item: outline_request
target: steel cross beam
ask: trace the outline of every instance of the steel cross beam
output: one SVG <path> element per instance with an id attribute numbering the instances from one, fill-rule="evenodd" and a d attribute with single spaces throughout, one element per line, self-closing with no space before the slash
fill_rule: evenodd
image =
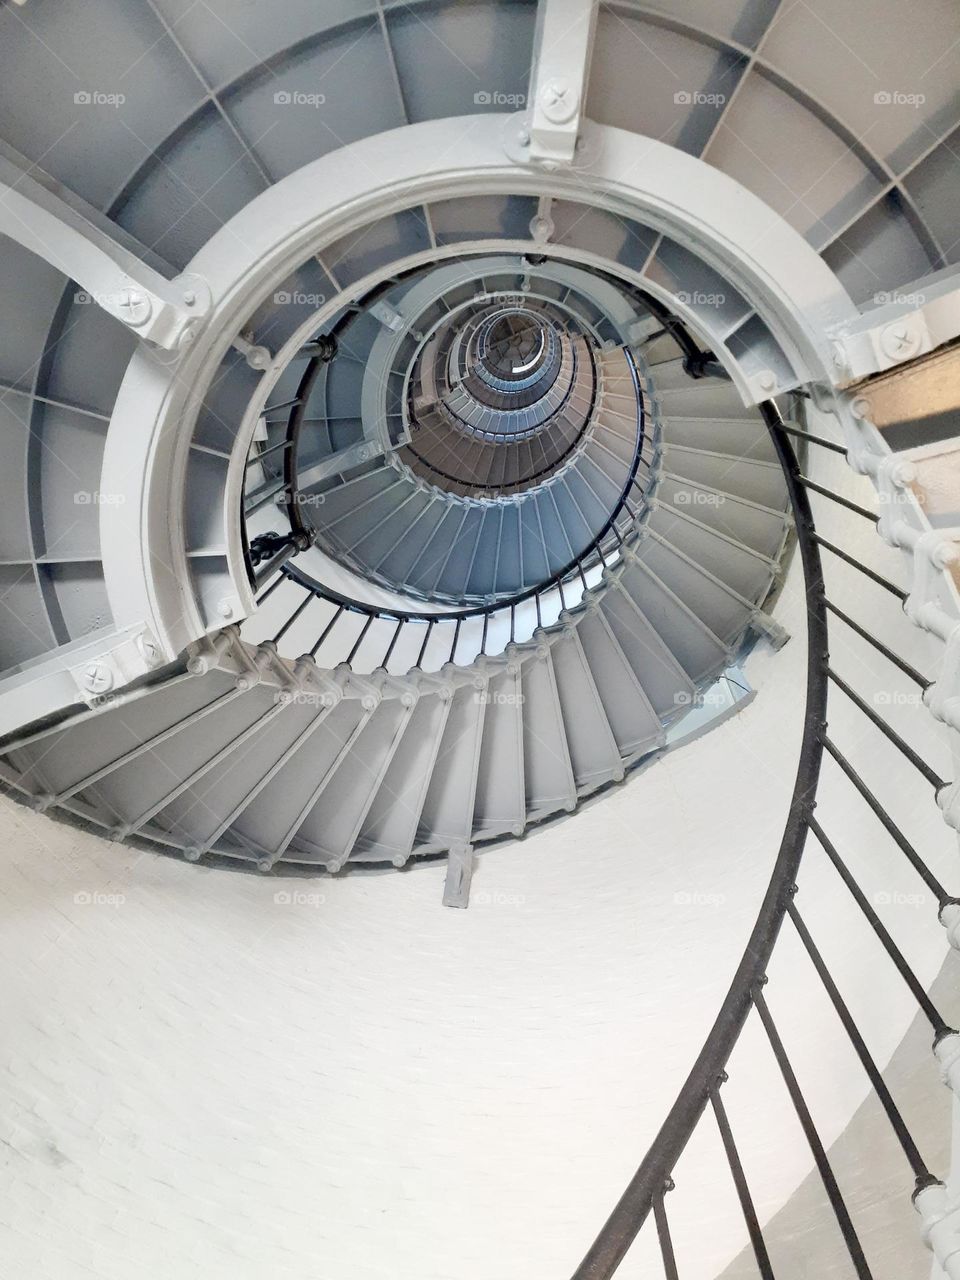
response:
<path id="1" fill-rule="evenodd" d="M 58 190 L 58 184 L 41 171 L 20 166 L 10 153 L 0 153 L 0 232 L 44 259 L 78 284 L 88 297 L 138 336 L 168 351 L 179 351 L 193 341 L 210 306 L 210 292 L 200 277 L 185 275 L 170 281 L 99 220 L 89 217 L 77 198 L 69 199 Z"/>
<path id="2" fill-rule="evenodd" d="M 571 164 L 574 158 L 586 96 L 589 68 L 599 5 L 597 0 L 539 0 L 534 58 L 530 82 L 526 127 L 524 131 L 531 161 L 549 169 Z"/>

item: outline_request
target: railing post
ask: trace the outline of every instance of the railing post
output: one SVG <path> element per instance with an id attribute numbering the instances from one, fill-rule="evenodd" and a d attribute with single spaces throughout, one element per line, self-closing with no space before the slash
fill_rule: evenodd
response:
<path id="1" fill-rule="evenodd" d="M 913 1197 L 914 1206 L 921 1218 L 921 1236 L 948 1280 L 960 1280 L 960 1203 L 953 1199 L 941 1181 L 919 1190 Z"/>

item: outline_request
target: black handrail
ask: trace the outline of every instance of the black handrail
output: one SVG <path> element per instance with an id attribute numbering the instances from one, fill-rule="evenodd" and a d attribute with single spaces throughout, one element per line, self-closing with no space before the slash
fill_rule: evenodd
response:
<path id="1" fill-rule="evenodd" d="M 800 480 L 799 465 L 775 404 L 767 403 L 760 407 L 783 469 L 794 516 L 806 592 L 807 642 L 806 702 L 800 754 L 787 821 L 772 875 L 745 952 L 707 1039 L 674 1104 L 645 1157 L 595 1241 L 574 1274 L 573 1280 L 610 1280 L 638 1234 L 692 1134 L 725 1067 L 754 1003 L 757 986 L 762 980 L 790 902 L 808 832 L 809 818 L 819 781 L 827 703 L 827 619 L 823 575 L 808 494 Z"/>
<path id="2" fill-rule="evenodd" d="M 653 1214 L 667 1276 L 677 1274 L 663 1204 L 664 1189 L 672 1188 L 673 1172 L 707 1105 L 712 1105 L 761 1280 L 774 1278 L 769 1256 L 728 1118 L 719 1095 L 730 1055 L 751 1013 L 758 1015 L 808 1144 L 856 1276 L 868 1280 L 873 1278 L 864 1250 L 786 1049 L 762 993 L 768 963 L 785 917 L 790 919 L 890 1125 L 914 1178 L 914 1193 L 939 1181 L 929 1170 L 849 1008 L 794 901 L 797 875 L 810 835 L 826 855 L 933 1030 L 935 1043 L 954 1034 L 835 846 L 813 813 L 824 752 L 831 756 L 943 907 L 958 900 L 948 893 L 827 734 L 827 704 L 830 682 L 861 708 L 907 760 L 938 788 L 947 785 L 830 667 L 827 644 L 829 611 L 849 625 L 923 688 L 930 687 L 925 678 L 826 599 L 819 550 L 823 545 L 901 597 L 901 591 L 816 534 L 807 489 L 820 490 L 803 476 L 789 440 L 788 433 L 773 403 L 761 406 L 783 469 L 796 523 L 807 601 L 807 695 L 799 762 L 785 832 L 758 919 L 731 986 L 697 1060 L 647 1155 L 575 1275 L 573 1280 L 611 1280 L 649 1215 Z"/>
<path id="3" fill-rule="evenodd" d="M 436 612 L 398 609 L 357 600 L 307 578 L 295 564 L 283 563 L 281 573 L 318 599 L 324 599 L 338 606 L 340 612 L 349 612 L 407 622 L 424 623 L 454 622 L 501 613 L 556 589 L 562 590 L 563 583 L 580 576 L 582 582 L 585 572 L 601 562 L 597 552 L 626 510 L 634 522 L 642 518 L 644 511 L 633 508 L 630 502 L 630 493 L 637 485 L 637 477 L 647 437 L 646 416 L 637 368 L 628 351 L 628 364 L 637 394 L 637 442 L 631 467 L 618 501 L 600 530 L 581 552 L 568 562 L 549 579 L 514 595 L 464 609 Z M 623 537 L 616 531 L 617 545 L 622 545 Z"/>
<path id="4" fill-rule="evenodd" d="M 563 581 L 605 562 L 600 545 L 612 532 L 618 548 L 624 543 L 616 524 L 625 511 L 635 523 L 641 516 L 628 500 L 632 489 L 636 488 L 639 464 L 651 465 L 642 455 L 646 441 L 646 416 L 636 366 L 629 350 L 625 349 L 638 400 L 638 433 L 631 469 L 614 510 L 592 541 L 549 580 L 508 597 L 471 608 L 446 612 L 390 610 L 352 599 L 328 587 L 313 582 L 289 563 L 290 555 L 277 558 L 277 571 L 321 599 L 326 599 L 348 612 L 373 613 L 386 618 L 415 622 L 462 620 L 515 607 L 529 599 L 539 600 L 538 594 L 558 589 L 562 598 Z M 292 554 L 304 548 L 310 535 L 303 518 L 296 486 L 297 447 L 312 391 L 324 365 L 335 357 L 346 329 L 360 313 L 421 268 L 413 267 L 384 279 L 363 297 L 344 309 L 330 329 L 311 343 L 311 356 L 295 396 L 277 408 L 291 406 L 283 447 L 283 481 L 276 492 L 285 494 L 285 509 L 292 533 Z M 257 592 L 268 583 L 271 574 L 262 571 L 258 575 L 251 557 L 241 496 L 241 525 L 243 550 L 249 579 Z M 707 357 L 677 318 L 673 318 L 671 332 L 691 360 Z M 663 303 L 633 286 L 627 289 L 629 296 L 658 316 L 664 313 Z M 277 444 L 253 458 L 280 451 Z"/>

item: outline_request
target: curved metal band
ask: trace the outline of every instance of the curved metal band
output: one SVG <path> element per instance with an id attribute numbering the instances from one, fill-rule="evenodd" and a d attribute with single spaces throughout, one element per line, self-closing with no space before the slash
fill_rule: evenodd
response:
<path id="1" fill-rule="evenodd" d="M 817 253 L 781 217 L 725 174 L 660 142 L 614 128 L 586 125 L 588 165 L 574 172 L 547 172 L 510 159 L 504 145 L 511 117 L 486 115 L 426 122 L 364 139 L 305 166 L 253 200 L 212 237 L 188 267 L 209 286 L 212 304 L 202 331 L 187 353 L 171 364 L 141 346 L 130 361 L 112 416 L 104 460 L 103 484 L 126 499 L 100 511 L 106 585 L 117 626 L 145 622 L 169 659 L 207 631 L 192 593 L 182 520 L 184 475 L 193 425 L 205 390 L 229 347 L 257 305 L 308 256 L 370 222 L 422 202 L 496 192 L 551 196 L 589 204 L 646 223 L 691 249 L 743 294 L 773 332 L 801 383 L 832 381 L 829 331 L 859 314 L 845 290 Z M 223 535 L 241 612 L 251 606 L 239 531 L 227 528 Z M 663 297 L 699 333 L 704 320 L 663 284 L 642 277 L 644 288 Z M 592 263 L 640 283 L 640 275 L 603 256 L 558 248 L 555 255 Z M 237 437 L 227 485 L 238 495 L 247 441 Z M 747 376 L 730 352 L 730 372 L 745 398 L 750 396 Z M 424 259 L 445 256 L 433 249 Z"/>

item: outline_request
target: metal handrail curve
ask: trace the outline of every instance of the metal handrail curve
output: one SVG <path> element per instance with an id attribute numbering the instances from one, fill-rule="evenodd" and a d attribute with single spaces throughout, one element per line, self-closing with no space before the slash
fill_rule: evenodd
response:
<path id="1" fill-rule="evenodd" d="M 707 1108 L 713 1109 L 760 1276 L 772 1280 L 774 1272 L 720 1092 L 729 1060 L 751 1012 L 757 1011 L 805 1136 L 856 1275 L 862 1280 L 872 1280 L 872 1274 L 851 1216 L 763 994 L 767 967 L 785 919 L 790 919 L 837 1014 L 900 1145 L 914 1179 L 914 1196 L 940 1181 L 929 1169 L 796 906 L 797 879 L 808 837 L 812 835 L 831 862 L 932 1028 L 934 1046 L 955 1031 L 947 1024 L 814 815 L 823 759 L 828 753 L 869 806 L 942 907 L 956 903 L 827 734 L 828 691 L 831 683 L 849 697 L 936 791 L 947 784 L 831 670 L 828 647 L 828 615 L 844 616 L 826 595 L 820 547 L 834 551 L 868 577 L 886 585 L 873 571 L 818 537 L 808 491 L 834 496 L 809 482 L 802 473 L 789 436 L 794 435 L 832 449 L 836 446 L 787 427 L 774 403 L 760 405 L 783 471 L 795 521 L 805 589 L 807 632 L 806 700 L 800 751 L 787 820 L 769 883 L 744 953 L 704 1044 L 662 1125 L 642 1161 L 571 1280 L 611 1280 L 651 1213 L 667 1277 L 678 1276 L 664 1199 L 678 1162 Z M 863 632 L 876 649 L 924 688 L 930 683 L 885 646 Z"/>
<path id="2" fill-rule="evenodd" d="M 798 480 L 800 467 L 776 406 L 769 402 L 760 406 L 782 466 L 793 511 L 806 593 L 807 645 L 806 702 L 801 746 L 788 817 L 770 880 L 743 957 L 703 1047 L 656 1138 L 595 1241 L 574 1274 L 573 1280 L 609 1280 L 640 1230 L 708 1104 L 717 1079 L 723 1071 L 753 1005 L 753 991 L 762 979 L 790 902 L 807 834 L 807 818 L 812 809 L 820 776 L 827 702 L 827 615 L 822 567 L 809 496 Z"/>
<path id="3" fill-rule="evenodd" d="M 627 541 L 616 525 L 626 510 L 634 526 L 643 514 L 631 508 L 631 494 L 637 483 L 637 476 L 648 437 L 646 418 L 638 371 L 630 351 L 625 351 L 637 395 L 637 441 L 631 467 L 618 499 L 606 521 L 588 545 L 549 579 L 514 595 L 463 609 L 439 612 L 405 610 L 357 600 L 306 577 L 295 564 L 285 561 L 278 566 L 278 582 L 284 578 L 294 581 L 306 591 L 337 606 L 342 611 L 398 622 L 432 623 L 455 622 L 514 611 L 518 605 L 558 589 L 563 599 L 563 584 L 579 577 L 583 581 L 587 572 L 599 563 L 607 564 L 603 544 L 613 532 L 616 547 Z"/>

